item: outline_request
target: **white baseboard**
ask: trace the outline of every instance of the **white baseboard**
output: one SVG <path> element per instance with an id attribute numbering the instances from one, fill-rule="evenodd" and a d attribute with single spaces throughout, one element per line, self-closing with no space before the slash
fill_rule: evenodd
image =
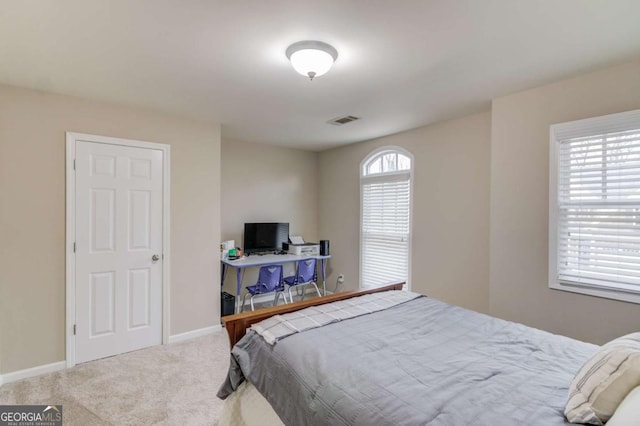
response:
<path id="1" fill-rule="evenodd" d="M 57 362 L 16 371 L 0 375 L 0 385 L 13 382 L 24 379 L 65 369 L 66 367 L 66 361 L 61 361 Z"/>
<path id="2" fill-rule="evenodd" d="M 183 341 L 213 333 L 221 332 L 224 328 L 220 325 L 215 325 L 213 326 L 207 327 L 186 332 L 169 336 L 168 342 L 169 344 Z"/>
<path id="3" fill-rule="evenodd" d="M 259 294 L 254 297 L 254 303 L 258 303 L 273 302 L 275 296 L 274 293 L 270 293 L 266 294 Z M 247 302 L 247 306 L 249 306 L 249 301 L 250 297 L 247 297 L 246 304 Z M 282 298 L 280 298 L 278 302 L 282 303 Z"/>

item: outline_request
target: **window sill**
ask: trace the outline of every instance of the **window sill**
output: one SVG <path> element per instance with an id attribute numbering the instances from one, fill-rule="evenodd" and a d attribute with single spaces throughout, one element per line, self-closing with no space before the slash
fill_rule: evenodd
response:
<path id="1" fill-rule="evenodd" d="M 603 298 L 627 302 L 631 303 L 640 304 L 640 293 L 629 292 L 620 290 L 598 288 L 580 285 L 571 283 L 572 284 L 561 282 L 550 282 L 548 287 L 552 289 L 564 291 Z"/>

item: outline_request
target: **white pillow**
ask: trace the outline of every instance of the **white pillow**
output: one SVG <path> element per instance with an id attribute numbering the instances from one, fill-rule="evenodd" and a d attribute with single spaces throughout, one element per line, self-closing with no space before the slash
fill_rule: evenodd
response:
<path id="1" fill-rule="evenodd" d="M 640 423 L 640 386 L 632 390 L 620 404 L 613 415 L 607 423 L 607 426 L 625 426 L 636 425 Z"/>
<path id="2" fill-rule="evenodd" d="M 608 421 L 614 413 L 619 405 L 632 389 L 640 386 L 640 332 L 627 335 L 614 340 L 604 345 L 585 363 L 571 383 L 569 390 L 569 396 L 564 413 L 568 421 L 574 423 L 585 423 L 597 425 L 601 425 Z"/>

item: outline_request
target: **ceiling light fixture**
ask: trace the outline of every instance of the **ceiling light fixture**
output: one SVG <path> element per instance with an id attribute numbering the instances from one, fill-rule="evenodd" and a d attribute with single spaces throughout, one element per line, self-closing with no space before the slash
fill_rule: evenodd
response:
<path id="1" fill-rule="evenodd" d="M 312 41 L 308 40 L 298 42 L 291 45 L 286 49 L 286 55 L 295 70 L 299 73 L 310 78 L 311 80 L 328 72 L 331 67 L 338 56 L 337 50 L 329 44 L 319 41 Z"/>

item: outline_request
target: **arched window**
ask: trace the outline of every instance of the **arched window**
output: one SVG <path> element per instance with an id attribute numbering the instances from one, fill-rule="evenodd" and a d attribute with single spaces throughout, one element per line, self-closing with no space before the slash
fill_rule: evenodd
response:
<path id="1" fill-rule="evenodd" d="M 413 165 L 413 157 L 409 152 L 397 147 L 385 147 L 375 151 L 365 158 L 361 165 L 361 233 L 360 256 L 360 286 L 363 288 L 380 286 L 395 281 L 406 281 L 408 287 L 410 274 L 411 236 L 411 185 Z"/>

